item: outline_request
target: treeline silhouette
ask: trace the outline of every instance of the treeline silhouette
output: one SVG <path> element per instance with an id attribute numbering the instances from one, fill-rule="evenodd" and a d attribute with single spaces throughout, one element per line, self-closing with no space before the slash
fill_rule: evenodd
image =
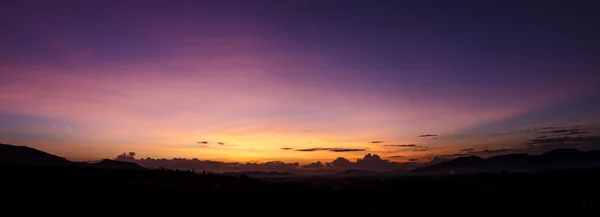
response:
<path id="1" fill-rule="evenodd" d="M 140 203 L 140 211 L 161 210 L 179 210 L 189 208 L 205 214 L 209 211 L 214 212 L 242 211 L 247 214 L 265 213 L 286 215 L 286 213 L 319 215 L 324 213 L 347 214 L 370 213 L 389 213 L 401 215 L 417 214 L 426 216 L 436 214 L 467 216 L 598 216 L 600 212 L 600 169 L 554 171 L 538 174 L 510 173 L 437 176 L 404 176 L 381 178 L 372 177 L 334 178 L 317 177 L 263 180 L 254 179 L 247 176 L 234 176 L 163 169 L 121 170 L 113 169 L 80 167 L 0 166 L 2 195 L 9 202 L 3 202 L 7 209 L 14 208 L 9 204 L 24 204 L 28 206 L 49 206 L 56 207 L 73 206 L 107 210 L 130 209 Z"/>

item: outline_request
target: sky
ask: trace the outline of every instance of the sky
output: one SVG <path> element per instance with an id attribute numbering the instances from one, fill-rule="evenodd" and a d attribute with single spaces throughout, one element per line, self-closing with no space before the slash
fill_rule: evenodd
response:
<path id="1" fill-rule="evenodd" d="M 436 158 L 472 154 L 487 155 L 515 152 L 534 152 L 556 147 L 600 148 L 597 144 L 600 127 L 600 26 L 599 4 L 592 1 L 378 1 L 184 1 L 95 1 L 17 1 L 7 0 L 0 9 L 0 143 L 29 146 L 78 161 L 113 158 L 120 153 L 133 151 L 140 157 L 163 158 L 181 157 L 232 162 L 257 162 L 280 161 L 306 164 L 317 161 L 329 162 L 339 157 L 354 160 L 371 153 L 393 162 L 429 161 Z"/>

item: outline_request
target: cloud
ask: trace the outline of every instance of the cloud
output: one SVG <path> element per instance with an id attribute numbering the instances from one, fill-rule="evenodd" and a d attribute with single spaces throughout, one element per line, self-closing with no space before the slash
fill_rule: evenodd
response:
<path id="1" fill-rule="evenodd" d="M 350 161 L 342 157 L 338 157 L 338 158 L 330 163 L 326 163 L 331 167 L 344 168 L 347 168 L 351 166 L 353 164 Z"/>
<path id="2" fill-rule="evenodd" d="M 435 134 L 424 134 L 417 136 L 423 138 L 428 137 L 436 137 L 439 135 Z"/>
<path id="3" fill-rule="evenodd" d="M 399 152 L 407 151 L 420 152 L 429 151 L 430 149 L 429 147 L 416 145 L 417 144 L 404 144 L 400 145 L 385 145 L 383 146 L 390 147 L 402 147 L 402 149 L 391 151 L 388 153 Z"/>
<path id="4" fill-rule="evenodd" d="M 202 141 L 198 142 L 198 144 L 208 144 L 208 142 L 206 141 Z"/>
<path id="5" fill-rule="evenodd" d="M 539 132 L 541 133 L 550 134 L 565 133 L 569 132 L 569 130 L 565 129 L 560 129 L 562 130 L 557 130 L 545 131 Z"/>
<path id="6" fill-rule="evenodd" d="M 310 163 L 307 165 L 301 166 L 304 168 L 317 169 L 321 169 L 325 167 L 325 165 L 323 165 L 320 161 L 316 161 L 318 162 Z"/>
<path id="7" fill-rule="evenodd" d="M 376 144 L 385 142 L 380 140 L 374 140 L 376 141 L 371 141 L 371 143 Z"/>
<path id="8" fill-rule="evenodd" d="M 586 134 L 590 133 L 588 131 L 584 131 L 579 129 L 570 129 L 572 130 L 568 130 L 570 131 L 564 135 L 579 135 Z"/>
<path id="9" fill-rule="evenodd" d="M 281 148 L 281 150 L 293 150 L 295 148 Z"/>
<path id="10" fill-rule="evenodd" d="M 422 146 L 418 146 L 414 148 L 410 151 L 417 152 L 421 152 L 428 151 L 431 149 L 428 147 Z"/>
<path id="11" fill-rule="evenodd" d="M 402 144 L 400 145 L 385 145 L 383 146 L 394 147 L 417 147 L 417 145 L 415 144 Z"/>
<path id="12" fill-rule="evenodd" d="M 576 135 L 587 134 L 590 132 L 580 129 L 580 126 L 573 126 L 573 127 L 569 129 L 565 127 L 545 127 L 540 129 L 544 130 L 546 131 L 537 131 L 537 129 L 533 129 L 538 133 L 545 134 L 555 134 L 572 135 Z"/>
<path id="13" fill-rule="evenodd" d="M 395 155 L 397 156 L 391 156 L 387 158 L 395 159 L 400 158 L 405 158 L 405 156 Z"/>
<path id="14" fill-rule="evenodd" d="M 419 159 L 413 158 L 409 159 L 410 162 L 415 162 L 419 161 Z"/>
<path id="15" fill-rule="evenodd" d="M 329 151 L 334 152 L 357 152 L 366 151 L 366 149 L 355 149 L 339 148 L 332 148 L 330 149 L 329 150 Z"/>
<path id="16" fill-rule="evenodd" d="M 515 150 L 513 149 L 498 149 L 492 150 L 486 149 L 481 152 L 493 154 L 500 153 L 507 153 Z"/>
<path id="17" fill-rule="evenodd" d="M 225 143 L 223 142 L 219 142 L 216 144 L 221 145 L 225 145 Z"/>
<path id="18" fill-rule="evenodd" d="M 331 149 L 329 148 L 309 148 L 305 149 L 295 149 L 295 151 L 306 152 L 322 151 L 327 151 Z"/>
<path id="19" fill-rule="evenodd" d="M 361 158 L 357 159 L 356 162 L 352 162 L 346 158 L 340 157 L 331 162 L 324 163 L 324 168 L 335 169 L 357 169 L 377 171 L 387 171 L 397 169 L 409 169 L 414 168 L 419 165 L 414 162 L 408 162 L 404 163 L 394 162 L 387 160 L 382 159 L 379 155 L 370 153 Z M 308 164 L 306 168 L 311 168 L 318 167 L 319 162 Z M 401 158 L 404 156 L 393 156 L 389 158 Z"/>
<path id="20" fill-rule="evenodd" d="M 592 136 L 586 137 L 585 136 L 573 137 L 564 136 L 562 137 L 557 137 L 539 138 L 533 139 L 524 144 L 529 147 L 534 146 L 544 145 L 555 144 L 580 144 L 585 143 L 598 142 L 600 141 L 600 137 L 596 136 Z"/>
<path id="21" fill-rule="evenodd" d="M 366 151 L 366 149 L 362 148 L 322 148 L 318 147 L 320 148 L 314 148 L 300 149 L 296 149 L 293 151 L 308 152 L 321 151 L 340 152 L 357 152 Z M 287 150 L 292 150 L 291 148 Z"/>
<path id="22" fill-rule="evenodd" d="M 475 150 L 472 148 L 468 148 L 470 149 L 465 149 L 459 150 L 462 152 L 472 152 Z"/>

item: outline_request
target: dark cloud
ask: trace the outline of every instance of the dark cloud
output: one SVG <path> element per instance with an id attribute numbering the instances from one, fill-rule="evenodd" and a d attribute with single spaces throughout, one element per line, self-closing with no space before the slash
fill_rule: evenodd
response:
<path id="1" fill-rule="evenodd" d="M 311 163 L 307 165 L 301 166 L 304 168 L 317 169 L 321 169 L 325 167 L 325 165 L 323 165 L 320 161 L 316 161 L 318 162 Z"/>
<path id="2" fill-rule="evenodd" d="M 329 150 L 329 151 L 334 152 L 361 152 L 367 150 L 365 149 L 355 149 L 339 148 L 332 148 L 330 149 Z"/>
<path id="3" fill-rule="evenodd" d="M 352 164 L 353 163 L 343 157 L 339 157 L 330 163 L 325 163 L 329 166 L 332 167 L 343 168 L 347 168 L 351 166 Z"/>
<path id="4" fill-rule="evenodd" d="M 382 159 L 379 155 L 369 153 L 362 158 L 357 160 L 356 162 L 352 162 L 346 158 L 340 157 L 331 162 L 324 163 L 324 168 L 335 169 L 356 169 L 378 171 L 387 171 L 397 169 L 408 169 L 415 168 L 419 163 L 414 162 L 400 163 Z M 319 167 L 319 161 L 305 166 L 309 168 Z M 404 156 L 393 156 L 389 158 L 400 158 Z"/>
<path id="5" fill-rule="evenodd" d="M 221 145 L 225 145 L 225 143 L 223 142 L 219 142 L 216 144 Z"/>
<path id="6" fill-rule="evenodd" d="M 385 141 L 377 140 L 373 140 L 375 141 L 371 141 L 371 143 L 375 144 L 382 143 Z"/>
<path id="7" fill-rule="evenodd" d="M 330 150 L 330 148 L 309 148 L 305 149 L 295 149 L 295 151 L 306 152 L 322 151 L 326 150 Z"/>
<path id="8" fill-rule="evenodd" d="M 515 150 L 513 149 L 496 149 L 494 150 L 486 149 L 481 152 L 493 154 L 502 153 L 507 153 Z"/>
<path id="9" fill-rule="evenodd" d="M 409 159 L 410 162 L 415 162 L 419 161 L 419 159 L 413 158 Z"/>
<path id="10" fill-rule="evenodd" d="M 293 150 L 295 148 L 281 148 L 281 150 Z"/>
<path id="11" fill-rule="evenodd" d="M 472 152 L 475 150 L 472 148 L 467 149 L 459 150 L 462 152 Z"/>
<path id="12" fill-rule="evenodd" d="M 572 130 L 568 130 L 570 131 L 564 135 L 579 135 L 586 134 L 590 133 L 588 131 L 584 131 L 579 129 L 570 129 Z"/>
<path id="13" fill-rule="evenodd" d="M 391 158 L 394 159 L 399 158 L 405 158 L 405 156 L 401 156 L 397 155 L 398 156 L 391 156 L 387 158 Z"/>
<path id="14" fill-rule="evenodd" d="M 419 146 L 415 144 L 404 144 L 402 145 L 385 145 L 383 146 L 390 147 L 401 147 L 402 149 L 397 150 L 393 151 L 389 151 L 388 153 L 399 152 L 407 151 L 420 152 L 429 151 L 430 149 L 429 147 L 423 146 Z"/>
<path id="15" fill-rule="evenodd" d="M 560 129 L 565 127 L 542 127 L 544 128 L 539 128 L 544 130 L 555 129 Z"/>
<path id="16" fill-rule="evenodd" d="M 198 142 L 198 144 L 208 144 L 208 142 L 206 141 L 202 141 Z"/>
<path id="17" fill-rule="evenodd" d="M 421 152 L 428 151 L 431 149 L 428 147 L 422 146 L 418 146 L 414 148 L 410 151 L 417 152 Z"/>
<path id="18" fill-rule="evenodd" d="M 569 130 L 565 129 L 562 129 L 560 130 L 543 131 L 539 133 L 550 134 L 565 133 L 569 132 Z"/>
<path id="19" fill-rule="evenodd" d="M 421 134 L 423 135 L 419 135 L 418 137 L 423 137 L 421 138 L 428 137 L 436 137 L 439 135 L 435 134 Z"/>
<path id="20" fill-rule="evenodd" d="M 524 144 L 529 147 L 541 145 L 556 144 L 563 144 L 567 143 L 574 144 L 589 143 L 594 142 L 598 142 L 600 141 L 600 137 L 596 136 L 592 136 L 586 137 L 585 136 L 573 137 L 564 136 L 562 137 L 536 138 Z"/>
<path id="21" fill-rule="evenodd" d="M 307 152 L 322 151 L 341 152 L 359 152 L 364 151 L 367 149 L 355 148 L 309 148 L 305 149 L 295 149 L 295 151 Z"/>
<path id="22" fill-rule="evenodd" d="M 383 146 L 396 147 L 415 147 L 418 145 L 414 144 L 402 144 L 400 145 L 385 145 Z"/>
<path id="23" fill-rule="evenodd" d="M 578 135 L 587 134 L 590 132 L 580 129 L 580 126 L 573 126 L 573 127 L 569 129 L 565 127 L 550 127 L 540 128 L 545 131 L 538 131 L 534 129 L 537 133 L 546 134 L 554 134 L 573 135 Z"/>

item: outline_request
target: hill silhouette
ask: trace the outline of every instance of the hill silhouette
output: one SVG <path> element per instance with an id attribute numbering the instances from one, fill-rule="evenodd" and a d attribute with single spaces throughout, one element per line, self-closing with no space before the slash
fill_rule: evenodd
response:
<path id="1" fill-rule="evenodd" d="M 64 167 L 92 167 L 97 168 L 120 169 L 144 169 L 139 165 L 132 162 L 127 162 L 105 159 L 96 163 L 88 163 L 74 162 L 58 156 L 54 155 L 26 146 L 18 146 L 6 144 L 0 144 L 0 165 L 7 166 L 36 166 L 57 167 L 55 166 Z"/>
<path id="2" fill-rule="evenodd" d="M 470 173 L 511 172 L 538 172 L 551 170 L 570 169 L 580 169 L 598 167 L 600 166 L 600 151 L 582 151 L 575 149 L 557 149 L 539 155 L 517 154 L 513 154 L 501 155 L 485 159 L 475 156 L 462 157 L 452 160 L 412 170 L 412 173 L 423 174 L 447 174 Z"/>
<path id="3" fill-rule="evenodd" d="M 24 146 L 18 146 L 6 144 L 0 144 L 0 165 L 13 166 L 75 166 L 78 164 L 68 160 L 64 158 L 41 151 L 30 147 Z"/>
<path id="4" fill-rule="evenodd" d="M 114 169 L 126 169 L 137 170 L 144 169 L 144 167 L 132 162 L 130 162 L 118 161 L 114 160 L 105 159 L 97 163 L 89 164 L 89 166 L 97 168 Z"/>

